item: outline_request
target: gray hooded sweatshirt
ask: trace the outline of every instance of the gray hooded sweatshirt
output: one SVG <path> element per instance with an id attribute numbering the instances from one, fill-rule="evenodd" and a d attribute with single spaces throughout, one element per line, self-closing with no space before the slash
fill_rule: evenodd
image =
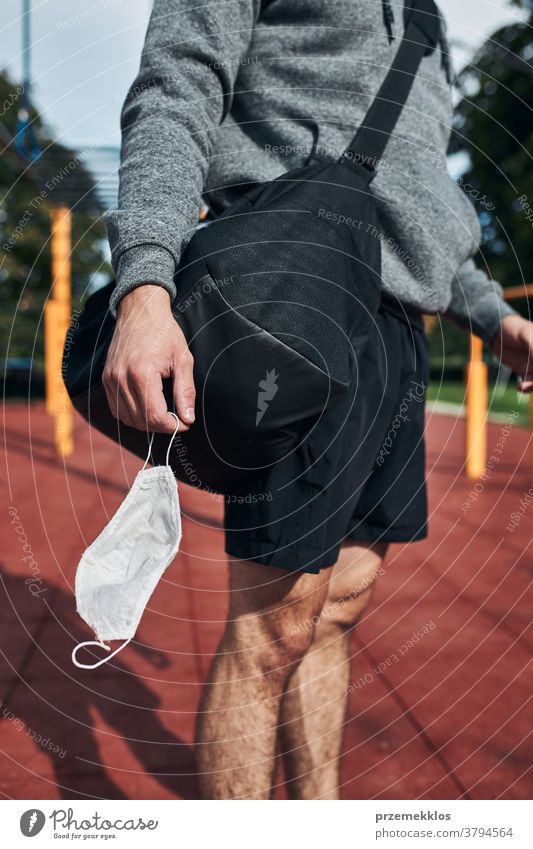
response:
<path id="1" fill-rule="evenodd" d="M 170 0 L 155 0 L 137 77 L 129 90 L 121 114 L 122 141 L 118 208 L 105 214 L 117 283 L 110 302 L 114 312 L 125 293 L 146 282 L 160 284 L 175 298 L 174 276 L 181 255 L 197 226 L 199 209 L 205 199 L 218 213 L 231 203 L 242 183 L 270 180 L 304 164 L 315 154 L 334 162 L 350 142 L 385 77 L 403 33 L 403 4 L 367 0 Z M 442 313 L 489 341 L 503 318 L 514 311 L 501 299 L 501 287 L 472 262 L 480 243 L 480 229 L 475 208 L 447 171 L 446 154 L 452 121 L 452 99 L 442 49 L 424 58 L 404 109 L 370 186 L 378 204 L 383 256 L 383 288 L 404 304 L 426 313 Z"/>

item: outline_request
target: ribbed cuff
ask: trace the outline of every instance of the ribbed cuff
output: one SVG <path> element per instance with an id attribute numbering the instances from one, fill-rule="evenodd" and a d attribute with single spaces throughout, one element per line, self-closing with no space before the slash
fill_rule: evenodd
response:
<path id="1" fill-rule="evenodd" d="M 121 299 L 132 290 L 141 285 L 148 284 L 161 285 L 168 293 L 173 301 L 176 296 L 176 288 L 174 282 L 174 277 L 176 269 L 173 255 L 164 248 L 153 244 L 143 244 L 128 249 L 120 256 L 116 270 L 116 285 L 111 295 L 110 302 L 110 313 L 116 318 L 117 309 Z"/>
<path id="2" fill-rule="evenodd" d="M 510 315 L 517 314 L 517 311 L 506 302 L 500 299 L 496 299 L 492 296 L 487 298 L 487 302 L 485 305 L 482 300 L 477 304 L 470 316 L 473 332 L 484 340 L 487 344 L 491 344 L 498 330 L 503 319 Z"/>

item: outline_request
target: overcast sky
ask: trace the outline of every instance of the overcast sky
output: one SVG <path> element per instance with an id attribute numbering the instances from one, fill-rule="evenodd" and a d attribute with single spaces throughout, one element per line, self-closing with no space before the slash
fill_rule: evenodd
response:
<path id="1" fill-rule="evenodd" d="M 122 100 L 137 70 L 140 52 L 152 0 L 33 0 L 32 24 L 33 46 L 32 66 L 34 83 L 33 98 L 58 141 L 79 148 L 95 145 L 119 145 L 119 113 Z M 447 17 L 450 37 L 464 46 L 455 48 L 454 64 L 459 68 L 483 40 L 500 25 L 523 16 L 522 11 L 511 8 L 506 0 L 441 0 L 440 5 Z M 0 28 L 0 64 L 18 82 L 21 77 L 21 0 L 4 0 Z"/>

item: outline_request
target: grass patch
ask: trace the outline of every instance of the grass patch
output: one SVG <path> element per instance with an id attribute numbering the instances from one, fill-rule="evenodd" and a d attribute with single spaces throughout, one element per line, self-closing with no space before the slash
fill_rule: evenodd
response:
<path id="1" fill-rule="evenodd" d="M 489 386 L 489 413 L 506 414 L 516 411 L 520 413 L 517 423 L 527 426 L 529 422 L 529 396 L 518 393 L 514 382 L 509 384 L 504 388 L 493 385 Z M 427 395 L 428 401 L 439 401 L 461 405 L 464 399 L 464 385 L 460 382 L 445 382 L 439 383 L 434 381 L 429 384 Z"/>

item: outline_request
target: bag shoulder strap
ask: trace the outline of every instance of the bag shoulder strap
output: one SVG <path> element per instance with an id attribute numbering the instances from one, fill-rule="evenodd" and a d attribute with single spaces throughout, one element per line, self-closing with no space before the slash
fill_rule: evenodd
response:
<path id="1" fill-rule="evenodd" d="M 345 163 L 356 162 L 364 166 L 373 173 L 383 154 L 405 104 L 424 55 L 429 55 L 440 42 L 442 22 L 441 16 L 433 0 L 411 0 L 405 4 L 404 13 L 405 27 L 403 36 L 391 66 L 360 127 L 341 158 Z"/>

